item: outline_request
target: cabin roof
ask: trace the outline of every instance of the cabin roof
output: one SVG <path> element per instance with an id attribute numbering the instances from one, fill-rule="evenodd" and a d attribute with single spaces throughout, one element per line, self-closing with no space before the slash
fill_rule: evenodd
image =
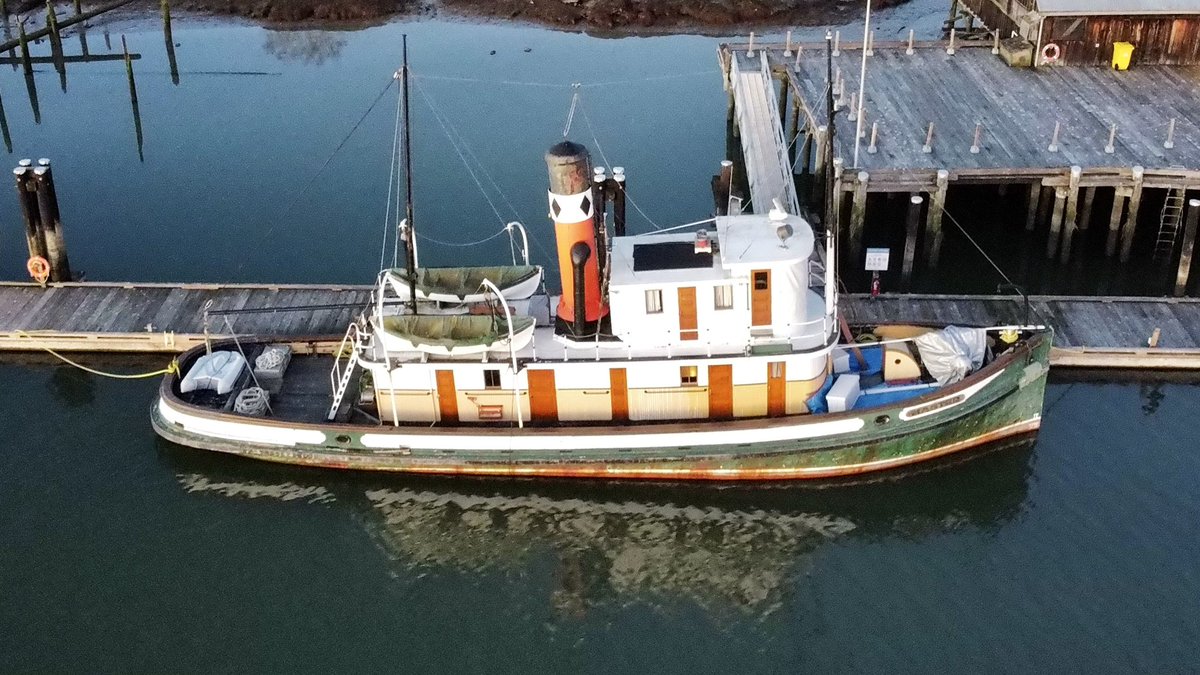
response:
<path id="1" fill-rule="evenodd" d="M 721 261 L 725 267 L 762 267 L 793 263 L 805 260 L 812 254 L 815 240 L 811 226 L 800 216 L 788 215 L 779 221 L 762 215 L 740 215 L 736 216 L 723 216 L 716 219 Z M 790 228 L 791 232 L 787 234 L 784 228 Z"/>
<path id="2" fill-rule="evenodd" d="M 1157 14 L 1200 14 L 1200 0 L 1037 0 L 1038 11 L 1046 15 L 1134 15 Z"/>
<path id="3" fill-rule="evenodd" d="M 808 259 L 812 254 L 815 240 L 811 227 L 802 217 L 789 215 L 784 220 L 772 220 L 761 214 L 716 217 L 716 233 L 709 226 L 706 237 L 712 242 L 712 252 L 696 252 L 695 245 L 700 230 L 648 234 L 613 238 L 610 282 L 614 285 L 715 283 L 731 277 L 733 272 L 794 264 Z M 781 240 L 781 227 L 791 226 L 791 234 Z"/>

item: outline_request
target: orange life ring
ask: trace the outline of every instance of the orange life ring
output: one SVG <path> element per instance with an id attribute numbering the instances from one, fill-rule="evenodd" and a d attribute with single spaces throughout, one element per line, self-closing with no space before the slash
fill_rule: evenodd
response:
<path id="1" fill-rule="evenodd" d="M 1058 61 L 1061 56 L 1061 48 L 1055 43 L 1047 43 L 1042 50 L 1042 58 L 1044 63 L 1053 63 Z"/>
<path id="2" fill-rule="evenodd" d="M 50 276 L 50 266 L 47 260 L 40 256 L 32 256 L 27 262 L 27 269 L 31 277 L 40 284 L 45 284 Z"/>

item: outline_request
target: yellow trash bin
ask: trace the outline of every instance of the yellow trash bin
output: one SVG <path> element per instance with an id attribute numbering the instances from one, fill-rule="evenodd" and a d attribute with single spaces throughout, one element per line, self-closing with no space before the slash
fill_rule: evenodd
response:
<path id="1" fill-rule="evenodd" d="M 1112 69 L 1122 71 L 1127 70 L 1130 64 L 1134 49 L 1134 45 L 1128 42 L 1113 42 Z"/>

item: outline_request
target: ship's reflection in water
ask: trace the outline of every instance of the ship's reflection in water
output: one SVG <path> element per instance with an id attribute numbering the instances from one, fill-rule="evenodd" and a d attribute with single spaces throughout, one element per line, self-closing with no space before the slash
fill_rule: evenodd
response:
<path id="1" fill-rule="evenodd" d="M 852 540 L 918 539 L 962 528 L 1000 529 L 1024 510 L 1033 453 L 1031 440 L 990 447 L 955 463 L 855 483 L 753 486 L 451 480 L 323 473 L 233 460 L 161 444 L 167 459 L 176 467 L 179 483 L 189 493 L 250 500 L 267 499 L 345 509 L 366 528 L 392 562 L 396 576 L 416 579 L 438 572 L 534 585 L 526 592 L 541 595 L 561 619 L 580 616 L 599 606 L 644 602 L 657 606 L 685 601 L 711 612 L 765 617 L 786 606 L 794 581 L 808 572 L 824 546 Z M 556 568 L 552 575 L 527 574 L 528 569 L 549 564 Z"/>

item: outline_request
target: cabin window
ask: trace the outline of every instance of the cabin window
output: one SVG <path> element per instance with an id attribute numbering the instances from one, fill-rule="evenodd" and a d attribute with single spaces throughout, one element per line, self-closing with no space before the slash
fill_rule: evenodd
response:
<path id="1" fill-rule="evenodd" d="M 775 379 L 782 378 L 784 375 L 784 362 L 771 362 L 769 365 L 769 377 Z"/>
<path id="2" fill-rule="evenodd" d="M 753 273 L 754 289 L 760 291 L 768 290 L 769 286 L 769 273 L 765 271 L 757 271 Z"/>
<path id="3" fill-rule="evenodd" d="M 696 386 L 698 383 L 698 366 L 682 366 L 680 369 L 681 386 Z"/>
<path id="4" fill-rule="evenodd" d="M 733 289 L 731 285 L 722 285 L 714 287 L 714 306 L 716 310 L 732 309 L 733 305 Z"/>
<path id="5" fill-rule="evenodd" d="M 497 369 L 484 369 L 484 378 L 485 388 L 490 389 L 497 389 L 501 387 L 500 378 L 500 371 Z"/>
<path id="6" fill-rule="evenodd" d="M 647 314 L 663 313 L 663 300 L 662 291 L 658 289 L 645 291 L 645 305 Z"/>

